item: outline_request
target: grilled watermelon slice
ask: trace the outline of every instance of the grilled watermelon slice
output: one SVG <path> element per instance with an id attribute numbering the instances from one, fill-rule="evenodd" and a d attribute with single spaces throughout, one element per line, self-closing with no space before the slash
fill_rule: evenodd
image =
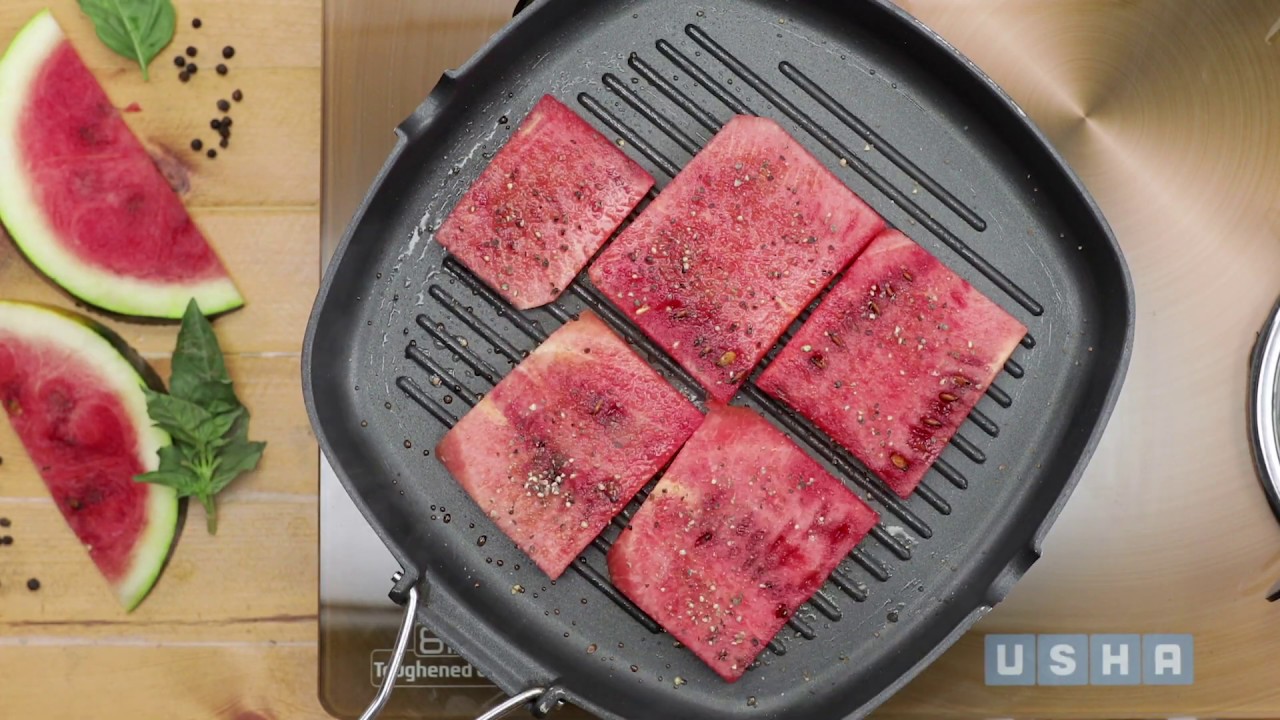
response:
<path id="1" fill-rule="evenodd" d="M 882 219 L 771 119 L 743 116 L 732 119 L 592 266 L 589 274 L 594 284 L 705 387 L 712 398 L 726 403 L 787 326 L 884 225 Z"/>
<path id="2" fill-rule="evenodd" d="M 125 315 L 180 319 L 191 299 L 195 298 L 206 313 L 215 314 L 240 307 L 244 301 L 222 263 L 144 148 L 64 35 L 48 10 L 37 15 L 16 37 L 0 61 L 0 218 L 25 256 L 59 286 L 86 303 Z"/>
<path id="3" fill-rule="evenodd" d="M 855 455 L 902 497 L 909 495 L 966 418 L 1027 331 L 1024 326 L 900 232 L 890 230 L 877 237 L 757 381 L 761 389 L 799 411 Z"/>
<path id="4" fill-rule="evenodd" d="M 725 680 L 737 681 L 795 610 L 813 595 L 839 563 L 878 521 L 878 515 L 768 422 L 748 409 L 717 405 L 679 454 L 609 553 L 608 562 L 612 582 Z"/>
<path id="5" fill-rule="evenodd" d="M 0 403 L 65 519 L 125 608 L 133 610 L 152 588 L 166 560 L 177 528 L 178 500 L 173 488 L 136 482 L 133 477 L 157 469 L 160 449 L 170 444 L 170 436 L 152 425 L 142 387 L 147 381 L 160 390 L 159 380 L 117 335 L 83 317 L 53 308 L 0 300 Z"/>
<path id="6" fill-rule="evenodd" d="M 534 308 L 555 301 L 653 186 L 653 178 L 574 112 L 549 95 L 542 98 L 515 133 L 462 198 L 435 235 L 437 241 L 518 309 Z"/>
<path id="7" fill-rule="evenodd" d="M 441 461 L 491 519 L 554 580 L 666 462 L 702 422 L 702 414 L 637 355 L 594 314 L 588 313 L 562 327 L 517 367 L 443 438 L 436 450 Z"/>

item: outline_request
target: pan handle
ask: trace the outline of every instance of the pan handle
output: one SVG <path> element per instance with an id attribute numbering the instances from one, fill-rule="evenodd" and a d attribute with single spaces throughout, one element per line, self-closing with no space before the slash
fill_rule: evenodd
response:
<path id="1" fill-rule="evenodd" d="M 404 614 L 387 670 L 375 698 L 360 717 L 360 720 L 373 720 L 379 716 L 388 701 L 393 690 L 414 625 L 419 601 L 419 594 L 416 586 L 410 586 L 407 591 Z M 403 579 L 403 573 L 398 571 L 392 576 L 392 582 L 398 584 Z"/>
<path id="2" fill-rule="evenodd" d="M 394 647 L 381 684 L 374 699 L 360 716 L 360 720 L 375 720 L 384 709 L 394 689 L 395 681 L 404 658 L 416 619 L 420 596 L 416 585 L 410 585 L 403 594 L 405 601 L 405 609 Z M 528 689 L 509 699 L 480 716 L 476 720 L 499 720 L 522 706 L 533 704 L 540 699 L 547 699 L 548 689 L 538 687 Z M 399 571 L 392 576 L 392 582 L 398 586 L 404 578 L 404 573 Z M 550 704 L 553 708 L 558 702 L 552 699 Z"/>

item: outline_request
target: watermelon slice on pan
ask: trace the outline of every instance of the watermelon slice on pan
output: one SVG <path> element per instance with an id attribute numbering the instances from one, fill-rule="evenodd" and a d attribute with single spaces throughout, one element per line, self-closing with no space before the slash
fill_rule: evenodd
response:
<path id="1" fill-rule="evenodd" d="M 759 388 L 799 411 L 862 461 L 902 497 L 909 496 L 989 386 L 1026 332 L 1027 328 L 900 232 L 892 229 L 878 236 L 758 379 Z"/>
<path id="2" fill-rule="evenodd" d="M 703 420 L 702 413 L 651 368 L 595 315 L 589 312 L 560 328 L 483 398 L 441 441 L 435 451 L 443 464 L 493 522 L 550 577 L 555 580 L 653 475 L 668 461 Z"/>
<path id="3" fill-rule="evenodd" d="M 654 185 L 653 178 L 574 112 L 549 95 L 544 96 L 469 189 L 436 233 L 434 238 L 516 308 L 528 309 L 554 302 Z"/>
<path id="4" fill-rule="evenodd" d="M 883 220 L 775 122 L 766 118 L 739 116 L 731 120 L 652 203 L 598 258 L 589 271 L 592 282 L 705 387 L 712 398 L 726 403 L 789 324 L 883 227 Z"/>
<path id="5" fill-rule="evenodd" d="M 31 20 L 13 41 L 0 62 L 0 218 L 25 256 L 59 286 L 84 302 L 119 314 L 179 319 L 193 297 L 208 315 L 241 307 L 243 300 L 227 271 L 177 196 L 72 46 L 50 12 L 44 11 Z"/>
<path id="6" fill-rule="evenodd" d="M 841 561 L 879 520 L 877 514 L 769 423 L 749 409 L 717 405 L 679 454 L 608 554 L 608 567 L 615 585 L 724 679 L 735 682 L 802 603 L 812 596 Z"/>

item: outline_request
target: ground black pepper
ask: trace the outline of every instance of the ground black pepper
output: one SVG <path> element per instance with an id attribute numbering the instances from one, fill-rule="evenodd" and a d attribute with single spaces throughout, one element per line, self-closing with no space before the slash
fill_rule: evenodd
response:
<path id="1" fill-rule="evenodd" d="M 231 46 L 226 46 L 222 51 L 222 56 L 226 59 L 230 59 L 234 57 L 235 53 L 235 49 Z"/>
<path id="2" fill-rule="evenodd" d="M 198 55 L 198 50 L 193 46 L 188 46 L 186 49 L 186 53 L 188 57 L 194 58 Z"/>
<path id="3" fill-rule="evenodd" d="M 241 102 L 243 99 L 243 94 L 241 90 L 237 89 L 232 93 L 232 99 L 236 102 Z"/>
<path id="4" fill-rule="evenodd" d="M 229 111 L 231 106 L 229 102 L 225 99 L 221 99 L 217 101 L 217 106 L 219 110 L 225 113 Z"/>
<path id="5" fill-rule="evenodd" d="M 186 66 L 186 60 L 183 56 L 179 55 L 174 57 L 174 65 L 180 68 Z"/>
<path id="6" fill-rule="evenodd" d="M 191 141 L 191 147 L 193 151 L 201 151 L 203 148 L 203 142 L 199 139 L 195 139 Z"/>
<path id="7" fill-rule="evenodd" d="M 202 20 L 199 18 L 194 18 L 192 21 L 192 28 L 198 29 L 202 27 Z"/>
<path id="8" fill-rule="evenodd" d="M 218 74 L 225 76 L 228 72 L 228 67 L 224 64 L 218 64 L 215 69 Z"/>
<path id="9" fill-rule="evenodd" d="M 213 149 L 209 149 L 207 153 L 207 157 L 211 159 L 213 159 L 217 157 L 217 151 Z"/>
<path id="10" fill-rule="evenodd" d="M 32 578 L 27 581 L 27 588 L 31 591 L 36 591 L 40 589 L 41 585 L 39 580 L 35 578 Z"/>

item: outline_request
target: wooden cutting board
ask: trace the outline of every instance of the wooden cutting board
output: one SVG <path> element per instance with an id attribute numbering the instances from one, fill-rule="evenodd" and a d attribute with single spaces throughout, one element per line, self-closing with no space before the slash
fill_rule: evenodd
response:
<path id="1" fill-rule="evenodd" d="M 229 267 L 247 298 L 247 307 L 215 323 L 240 393 L 253 414 L 253 435 L 270 443 L 260 470 L 235 482 L 220 498 L 219 535 L 207 535 L 200 508 L 193 508 L 167 569 L 150 597 L 132 615 L 123 612 L 62 519 L 7 423 L 0 421 L 0 516 L 12 521 L 0 534 L 13 536 L 12 545 L 0 545 L 0 716 L 19 718 L 283 718 L 323 716 L 315 694 L 316 547 L 318 451 L 304 410 L 299 376 L 301 341 L 318 282 L 323 0 L 177 0 L 178 28 L 174 42 L 151 65 L 151 82 L 144 82 L 136 66 L 104 48 L 74 0 L 5 0 L 0 5 L 0 47 L 5 47 L 28 19 L 48 6 L 118 107 L 140 106 L 125 117 L 138 135 L 185 176 L 184 200 Z M 76 303 L 33 270 L 8 239 L 0 237 L 0 298 L 34 300 L 72 308 Z M 177 328 L 173 325 L 131 323 L 93 313 L 146 355 L 165 378 Z M 239 88 L 245 97 L 234 109 L 233 144 L 214 161 L 190 150 L 191 139 L 217 140 L 208 122 L 221 114 L 215 104 Z M 172 58 L 190 46 L 197 47 L 200 70 L 191 83 L 180 83 Z M 237 50 L 225 78 L 213 72 L 226 44 Z M 27 590 L 28 578 L 40 579 L 40 591 Z"/>

